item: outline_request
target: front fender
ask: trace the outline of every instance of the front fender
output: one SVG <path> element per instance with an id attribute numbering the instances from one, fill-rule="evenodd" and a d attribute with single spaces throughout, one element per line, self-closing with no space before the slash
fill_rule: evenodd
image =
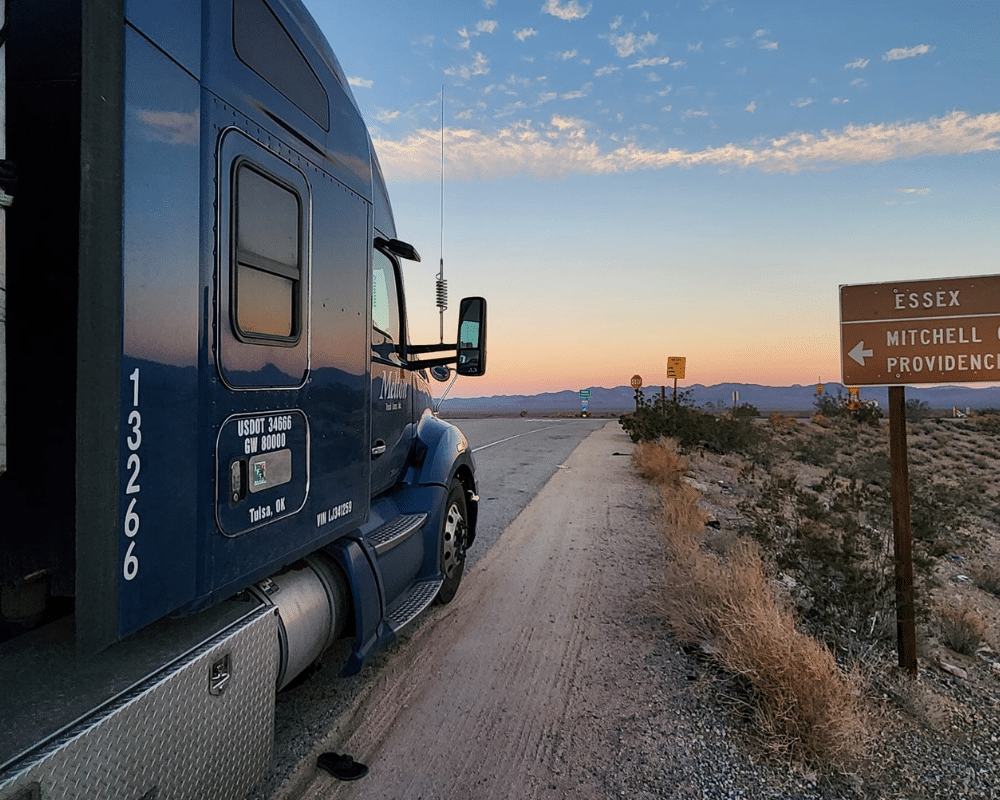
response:
<path id="1" fill-rule="evenodd" d="M 436 484 L 447 488 L 463 466 L 467 472 L 470 485 L 466 485 L 466 489 L 475 493 L 475 464 L 471 449 L 465 436 L 455 425 L 440 419 L 427 411 L 422 416 L 418 424 L 416 433 L 418 453 L 422 456 L 413 476 L 413 482 L 422 485 Z"/>
<path id="2" fill-rule="evenodd" d="M 448 492 L 453 480 L 458 479 L 465 489 L 470 526 L 468 544 L 474 542 L 478 517 L 478 492 L 474 457 L 465 435 L 454 425 L 436 417 L 429 411 L 425 411 L 417 425 L 416 457 L 415 464 L 406 482 L 411 489 L 400 493 L 405 496 L 425 493 L 429 490 Z M 437 507 L 424 500 L 424 509 Z M 406 502 L 419 505 L 413 497 L 407 497 Z M 439 521 L 435 520 L 433 524 L 438 525 Z"/>

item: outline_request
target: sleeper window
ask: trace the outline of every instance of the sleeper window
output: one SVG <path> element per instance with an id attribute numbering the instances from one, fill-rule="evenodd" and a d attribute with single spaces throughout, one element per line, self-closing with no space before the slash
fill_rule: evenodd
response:
<path id="1" fill-rule="evenodd" d="M 293 342 L 299 337 L 300 325 L 301 249 L 300 245 L 301 205 L 295 192 L 242 163 L 237 170 L 235 185 L 235 210 L 234 319 L 238 334 L 251 339 L 269 339 L 281 342 Z"/>

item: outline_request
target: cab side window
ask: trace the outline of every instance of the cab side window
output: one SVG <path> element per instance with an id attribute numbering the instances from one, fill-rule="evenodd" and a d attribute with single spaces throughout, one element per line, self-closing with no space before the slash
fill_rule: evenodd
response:
<path id="1" fill-rule="evenodd" d="M 393 262 L 380 250 L 375 250 L 373 260 L 372 309 L 372 320 L 373 328 L 388 340 L 398 345 L 402 343 L 398 287 Z"/>
<path id="2" fill-rule="evenodd" d="M 244 162 L 238 165 L 235 173 L 234 200 L 233 295 L 232 302 L 234 327 L 239 338 L 263 343 L 294 344 L 301 334 L 301 306 L 302 250 L 300 240 L 302 205 L 297 194 L 290 188 Z"/>

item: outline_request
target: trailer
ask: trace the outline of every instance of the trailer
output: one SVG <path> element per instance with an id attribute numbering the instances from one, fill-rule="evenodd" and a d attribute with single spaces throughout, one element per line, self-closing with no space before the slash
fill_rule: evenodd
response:
<path id="1" fill-rule="evenodd" d="M 340 638 L 350 642 L 343 672 L 352 674 L 430 604 L 454 598 L 476 530 L 478 499 L 474 460 L 463 433 L 434 414 L 429 380 L 486 373 L 486 301 L 480 296 L 461 300 L 454 343 L 412 344 L 408 336 L 403 264 L 421 259 L 415 247 L 398 238 L 382 171 L 347 79 L 331 48 L 300 0 L 48 0 L 5 3 L 2 33 L 6 135 L 0 182 L 6 240 L 0 283 L 0 432 L 0 689 L 0 800 L 242 798 L 267 771 L 272 749 L 275 693 L 308 670 Z"/>

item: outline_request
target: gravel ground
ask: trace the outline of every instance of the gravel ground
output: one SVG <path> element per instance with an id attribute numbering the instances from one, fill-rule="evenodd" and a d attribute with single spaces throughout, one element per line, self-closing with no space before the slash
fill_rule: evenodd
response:
<path id="1" fill-rule="evenodd" d="M 765 787 L 776 776 L 773 765 L 750 768 L 738 760 L 726 767 L 746 777 L 736 782 L 745 794 L 731 793 L 716 779 L 702 784 L 702 797 L 744 797 L 903 798 L 921 800 L 1000 797 L 1000 668 L 996 627 L 989 625 L 985 643 L 975 655 L 961 655 L 944 646 L 927 619 L 918 620 L 918 678 L 914 680 L 901 676 L 896 666 L 895 641 L 874 643 L 859 667 L 866 680 L 863 690 L 868 705 L 870 742 L 866 760 L 850 775 L 811 775 L 790 764 L 783 795 Z M 933 593 L 924 603 L 936 608 L 953 603 L 969 606 L 984 620 L 995 622 L 997 599 L 975 588 L 966 574 L 979 559 L 994 564 L 999 545 L 991 523 L 980 519 L 963 557 L 953 553 L 937 559 L 930 575 L 921 582 L 921 590 Z M 742 465 L 739 458 L 703 453 L 692 455 L 690 477 L 702 495 L 704 507 L 721 523 L 721 533 L 733 535 L 745 521 L 737 506 L 753 494 L 737 477 Z M 739 752 L 757 752 L 752 725 L 723 703 L 714 705 L 714 718 L 722 720 L 729 737 L 744 743 Z M 936 477 L 961 483 L 964 466 L 972 460 L 965 455 L 952 462 L 936 459 Z M 799 485 L 810 485 L 823 471 L 784 460 L 771 469 L 779 474 L 792 474 L 799 469 Z M 874 432 L 867 443 L 869 454 L 884 446 L 883 434 Z M 919 436 L 911 433 L 911 448 L 922 446 Z M 993 507 L 989 497 L 980 500 L 984 509 Z"/>

